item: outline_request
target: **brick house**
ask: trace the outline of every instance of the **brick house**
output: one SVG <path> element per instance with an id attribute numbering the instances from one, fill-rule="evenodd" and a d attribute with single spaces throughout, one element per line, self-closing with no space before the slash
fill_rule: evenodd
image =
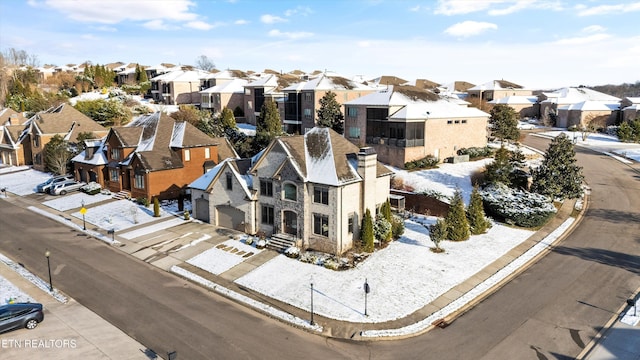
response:
<path id="1" fill-rule="evenodd" d="M 509 96 L 532 96 L 532 90 L 526 89 L 522 86 L 505 80 L 495 80 L 479 85 L 477 85 L 467 89 L 468 96 L 472 98 L 479 98 L 483 101 L 487 102 L 496 99 L 500 99 Z"/>
<path id="2" fill-rule="evenodd" d="M 112 127 L 106 137 L 101 142 L 87 142 L 87 149 L 72 160 L 74 171 L 78 178 L 99 183 L 105 188 L 113 192 L 125 192 L 134 198 L 151 198 L 170 199 L 182 196 L 187 185 L 227 157 L 238 157 L 226 138 L 212 138 L 188 123 L 177 121 L 162 112 L 152 114 L 139 117 L 126 126 L 120 127 Z"/>
<path id="3" fill-rule="evenodd" d="M 457 155 L 457 149 L 472 147 L 483 147 L 487 145 L 487 129 L 489 114 L 472 107 L 468 107 L 458 99 L 442 97 L 430 91 L 407 85 L 402 86 L 390 86 L 389 88 L 345 103 L 345 138 L 359 146 L 370 146 L 374 148 L 381 162 L 402 168 L 406 162 L 423 158 L 430 155 L 442 160 Z"/>
<path id="4" fill-rule="evenodd" d="M 202 80 L 211 74 L 201 70 L 189 70 L 185 68 L 173 70 L 163 74 L 158 75 L 150 79 L 151 87 L 150 92 L 152 97 L 155 101 L 170 105 L 190 104 L 199 105 L 200 101 L 200 95 L 199 93 Z"/>
<path id="5" fill-rule="evenodd" d="M 359 237 L 361 221 L 367 208 L 375 215 L 377 208 L 389 198 L 390 179 L 392 172 L 379 162 L 372 148 L 359 148 L 331 129 L 314 127 L 304 135 L 279 137 L 253 159 L 227 160 L 189 185 L 196 218 L 220 226 L 232 227 L 251 234 L 260 233 L 271 237 L 271 242 L 283 249 L 294 244 L 304 249 L 313 249 L 329 253 L 340 254 L 351 248 Z"/>
<path id="6" fill-rule="evenodd" d="M 626 97 L 620 101 L 620 107 L 622 114 L 622 121 L 626 121 L 629 122 L 634 120 L 640 117 L 640 97 Z"/>
<path id="7" fill-rule="evenodd" d="M 19 140 L 23 144 L 24 150 L 24 157 L 26 165 L 33 165 L 34 170 L 45 171 L 45 166 L 43 150 L 46 144 L 56 135 L 60 135 L 71 144 L 78 144 L 78 135 L 82 133 L 92 133 L 94 138 L 99 139 L 107 134 L 108 130 L 93 120 L 77 110 L 68 104 L 63 104 L 42 112 L 37 113 L 26 122 L 24 131 Z"/>
<path id="8" fill-rule="evenodd" d="M 210 111 L 215 114 L 219 114 L 226 107 L 233 111 L 236 107 L 244 108 L 244 87 L 249 81 L 242 79 L 234 79 L 229 81 L 225 81 L 208 88 L 204 90 L 200 91 L 201 98 L 200 105 L 201 109 Z"/>
<path id="9" fill-rule="evenodd" d="M 23 115 L 9 108 L 0 109 L 0 164 L 14 166 L 25 165 L 24 151 L 22 143 L 19 140 L 21 134 L 25 128 L 25 123 L 27 120 Z"/>
<path id="10" fill-rule="evenodd" d="M 286 87 L 282 91 L 285 95 L 284 101 L 279 109 L 285 132 L 292 134 L 302 134 L 316 125 L 317 117 L 317 111 L 320 106 L 320 101 L 328 92 L 332 92 L 336 94 L 336 101 L 340 104 L 377 91 L 372 87 L 338 76 L 330 76 L 325 74 L 321 74 L 315 78 Z"/>
<path id="11" fill-rule="evenodd" d="M 506 105 L 514 109 L 519 115 L 521 119 L 528 117 L 533 118 L 538 118 L 540 111 L 540 107 L 537 96 L 527 96 L 509 95 L 511 96 L 503 97 L 498 99 L 494 99 L 488 102 L 488 104 L 493 105 L 497 105 L 499 104 Z"/>
<path id="12" fill-rule="evenodd" d="M 555 126 L 562 127 L 568 127 L 574 125 L 581 125 L 587 120 L 595 117 L 604 116 L 608 118 L 606 120 L 608 124 L 615 122 L 621 99 L 607 94 L 584 87 L 568 87 L 549 92 L 543 92 L 540 96 L 540 117 L 547 122 L 550 118 L 550 114 L 556 114 L 556 122 Z"/>
<path id="13" fill-rule="evenodd" d="M 274 74 L 268 74 L 250 82 L 244 86 L 244 105 L 245 121 L 252 125 L 256 125 L 258 117 L 265 100 L 270 100 L 275 102 L 279 102 L 284 98 L 284 94 L 280 90 L 278 75 Z"/>

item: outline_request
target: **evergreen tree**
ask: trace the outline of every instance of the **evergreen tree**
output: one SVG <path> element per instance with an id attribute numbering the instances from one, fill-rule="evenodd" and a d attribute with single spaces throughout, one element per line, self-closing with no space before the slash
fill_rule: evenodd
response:
<path id="1" fill-rule="evenodd" d="M 228 129 L 235 129 L 237 126 L 236 122 L 235 117 L 232 110 L 226 107 L 224 107 L 220 115 L 219 120 L 220 124 L 225 131 Z"/>
<path id="2" fill-rule="evenodd" d="M 384 217 L 387 221 L 391 223 L 393 219 L 392 218 L 392 214 L 391 207 L 389 199 L 387 199 L 382 205 L 380 209 L 380 213 L 382 217 Z"/>
<path id="3" fill-rule="evenodd" d="M 499 104 L 493 107 L 490 112 L 491 116 L 489 120 L 491 127 L 491 134 L 502 141 L 509 140 L 517 141 L 519 137 L 518 120 L 518 114 L 514 109 L 507 105 Z"/>
<path id="4" fill-rule="evenodd" d="M 442 252 L 443 249 L 440 246 L 441 241 L 447 238 L 447 227 L 445 219 L 438 219 L 435 224 L 428 227 L 431 240 L 433 241 L 436 246 L 435 250 L 438 252 Z"/>
<path id="5" fill-rule="evenodd" d="M 576 164 L 575 152 L 573 144 L 571 140 L 563 134 L 553 139 L 546 152 L 545 157 L 541 165 L 533 171 L 533 180 L 532 191 L 553 198 L 578 198 L 582 194 L 582 190 L 581 186 L 584 179 L 582 172 L 582 168 Z"/>
<path id="6" fill-rule="evenodd" d="M 254 144 L 256 152 L 266 147 L 273 139 L 282 134 L 282 128 L 280 116 L 275 102 L 266 100 L 261 109 L 260 114 L 257 120 L 256 133 Z"/>
<path id="7" fill-rule="evenodd" d="M 503 145 L 494 153 L 494 161 L 486 166 L 485 179 L 487 183 L 493 184 L 497 183 L 501 183 L 507 186 L 511 186 L 511 179 L 510 175 L 513 169 L 512 164 L 510 160 L 509 151 Z"/>
<path id="8" fill-rule="evenodd" d="M 461 191 L 457 189 L 450 204 L 449 210 L 445 218 L 448 239 L 454 241 L 460 241 L 467 240 L 470 236 L 469 224 L 466 215 L 464 204 L 462 197 Z"/>
<path id="9" fill-rule="evenodd" d="M 56 133 L 44 147 L 43 152 L 44 163 L 47 170 L 56 174 L 62 175 L 68 172 L 70 161 L 73 155 L 69 148 L 69 143 L 60 135 Z"/>
<path id="10" fill-rule="evenodd" d="M 154 217 L 160 217 L 160 210 L 159 201 L 157 197 L 154 197 Z"/>
<path id="11" fill-rule="evenodd" d="M 486 218 L 483 203 L 482 197 L 479 192 L 477 186 L 475 186 L 471 194 L 470 202 L 467 211 L 467 218 L 469 223 L 470 229 L 472 235 L 477 235 L 485 233 L 491 226 L 490 221 Z"/>
<path id="12" fill-rule="evenodd" d="M 336 100 L 336 93 L 329 91 L 319 101 L 320 105 L 317 111 L 317 125 L 321 127 L 329 127 L 340 134 L 344 134 L 344 117 L 341 110 L 341 105 Z"/>
<path id="13" fill-rule="evenodd" d="M 362 221 L 361 234 L 361 239 L 363 246 L 363 250 L 366 252 L 374 252 L 374 236 L 373 221 L 370 210 L 366 209 L 365 215 Z"/>

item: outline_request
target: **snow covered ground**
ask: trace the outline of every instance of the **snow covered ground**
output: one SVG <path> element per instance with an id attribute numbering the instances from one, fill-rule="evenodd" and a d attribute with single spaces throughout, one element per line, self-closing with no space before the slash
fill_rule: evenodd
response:
<path id="1" fill-rule="evenodd" d="M 11 302 L 19 303 L 20 302 L 35 302 L 31 297 L 24 293 L 12 283 L 5 278 L 0 275 L 0 305 L 7 304 Z"/>
<path id="2" fill-rule="evenodd" d="M 34 193 L 37 185 L 43 182 L 53 176 L 50 174 L 30 169 L 29 170 L 5 173 L 0 176 L 0 188 L 6 188 L 7 192 L 13 193 L 20 196 L 28 195 Z"/>
<path id="3" fill-rule="evenodd" d="M 589 148 L 597 151 L 611 155 L 618 155 L 622 157 L 620 160 L 624 162 L 626 157 L 636 162 L 640 162 L 640 144 L 634 143 L 625 143 L 618 141 L 617 137 L 609 135 L 597 133 L 589 134 L 586 140 L 582 140 L 582 132 L 574 132 L 563 130 L 555 130 L 534 134 L 538 136 L 555 137 L 564 134 L 568 137 L 573 140 L 576 145 Z"/>
<path id="4" fill-rule="evenodd" d="M 107 200 L 112 199 L 112 196 L 99 193 L 100 194 L 91 195 L 81 192 L 77 192 L 68 195 L 59 197 L 55 199 L 44 202 L 43 201 L 43 205 L 47 206 L 60 211 L 65 211 L 70 210 L 74 208 L 81 208 L 84 204 L 85 206 Z"/>
<path id="5" fill-rule="evenodd" d="M 248 259 L 252 256 L 263 251 L 237 240 L 228 240 L 188 260 L 187 263 L 198 267 L 210 273 L 218 275 Z M 214 258 L 214 262 L 210 260 Z"/>
<path id="6" fill-rule="evenodd" d="M 171 214 L 161 208 L 160 211 L 160 217 L 154 217 L 153 206 L 147 208 L 130 200 L 119 200 L 87 209 L 85 216 L 85 221 L 98 227 L 105 230 L 110 230 L 121 231 L 131 227 L 169 217 Z M 78 210 L 70 215 L 82 220 L 83 216 Z M 76 208 L 78 203 L 74 201 L 74 204 Z"/>

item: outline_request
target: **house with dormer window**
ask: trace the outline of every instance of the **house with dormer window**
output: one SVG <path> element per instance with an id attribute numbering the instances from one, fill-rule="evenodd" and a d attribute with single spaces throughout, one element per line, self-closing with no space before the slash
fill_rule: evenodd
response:
<path id="1" fill-rule="evenodd" d="M 238 157 L 230 144 L 225 138 L 211 138 L 187 122 L 178 121 L 161 112 L 141 116 L 125 126 L 112 127 L 102 142 L 87 143 L 87 149 L 72 160 L 77 177 L 100 183 L 102 187 L 116 193 L 122 192 L 133 198 L 148 198 L 173 199 L 183 195 L 187 185 L 228 157 Z"/>
<path id="2" fill-rule="evenodd" d="M 220 226 L 230 227 L 252 234 L 260 233 L 270 237 L 272 246 L 283 250 L 289 246 L 295 245 L 305 249 L 313 249 L 329 253 L 340 254 L 351 248 L 359 237 L 361 221 L 367 208 L 373 213 L 389 198 L 390 179 L 392 172 L 377 160 L 377 155 L 372 148 L 359 148 L 331 129 L 314 127 L 304 135 L 279 137 L 253 159 L 234 160 L 230 159 L 222 163 L 190 184 L 193 210 L 195 218 Z"/>
<path id="3" fill-rule="evenodd" d="M 23 144 L 19 141 L 21 135 L 25 128 L 25 123 L 27 120 L 23 115 L 9 108 L 0 109 L 0 164 L 18 166 L 25 165 L 25 156 Z"/>

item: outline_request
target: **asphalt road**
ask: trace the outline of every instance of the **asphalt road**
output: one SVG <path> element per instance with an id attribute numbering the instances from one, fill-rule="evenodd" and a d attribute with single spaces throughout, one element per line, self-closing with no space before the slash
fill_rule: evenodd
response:
<path id="1" fill-rule="evenodd" d="M 436 329 L 421 336 L 398 341 L 356 342 L 323 338 L 286 326 L 199 288 L 55 222 L 7 203 L 0 206 L 0 250 L 41 277 L 46 278 L 45 248 L 50 250 L 54 277 L 54 285 L 161 355 L 177 349 L 180 359 L 365 359 L 573 359 L 640 284 L 640 172 L 608 157 L 577 148 L 579 162 L 592 189 L 590 208 L 580 226 L 553 251 L 504 287 L 444 329 Z M 549 141 L 529 137 L 525 142 L 545 150 Z"/>

